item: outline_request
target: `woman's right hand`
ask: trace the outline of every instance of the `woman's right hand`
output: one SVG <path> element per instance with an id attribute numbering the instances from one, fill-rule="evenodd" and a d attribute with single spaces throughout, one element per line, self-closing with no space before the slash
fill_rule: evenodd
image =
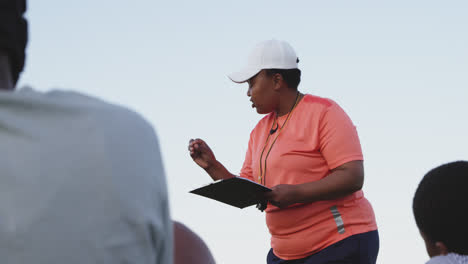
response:
<path id="1" fill-rule="evenodd" d="M 202 168 L 206 170 L 210 168 L 216 161 L 214 154 L 207 144 L 202 140 L 197 138 L 198 139 L 190 139 L 188 149 L 190 153 L 190 155 L 195 163 L 197 164 Z"/>

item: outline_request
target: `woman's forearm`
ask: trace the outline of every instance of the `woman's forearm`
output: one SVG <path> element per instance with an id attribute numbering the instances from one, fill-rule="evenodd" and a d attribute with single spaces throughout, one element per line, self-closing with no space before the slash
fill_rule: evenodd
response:
<path id="1" fill-rule="evenodd" d="M 273 187 L 271 192 L 265 193 L 265 198 L 272 204 L 278 207 L 283 208 L 296 203 L 310 203 L 318 201 L 337 199 L 353 193 L 361 189 L 362 187 L 364 177 L 362 161 L 351 161 L 331 171 L 329 175 L 318 181 L 300 184 L 299 185 L 283 184 L 277 185 Z"/>
<path id="2" fill-rule="evenodd" d="M 298 185 L 296 190 L 295 199 L 298 203 L 308 203 L 317 201 L 330 200 L 336 199 L 354 193 L 362 188 L 364 176 L 362 165 L 362 161 L 352 161 L 341 166 L 335 169 L 326 177 L 318 181 L 306 183 Z"/>
<path id="3" fill-rule="evenodd" d="M 209 167 L 204 170 L 210 175 L 210 176 L 213 180 L 217 180 L 226 179 L 234 177 L 236 177 L 237 176 L 232 174 L 218 161 L 217 161 L 214 163 Z"/>

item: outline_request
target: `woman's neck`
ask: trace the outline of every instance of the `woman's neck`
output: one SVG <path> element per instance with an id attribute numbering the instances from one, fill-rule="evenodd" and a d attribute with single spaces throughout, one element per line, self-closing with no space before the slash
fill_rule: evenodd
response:
<path id="1" fill-rule="evenodd" d="M 278 108 L 276 111 L 277 116 L 280 117 L 285 115 L 289 113 L 296 104 L 301 100 L 302 96 L 302 95 L 299 91 L 295 90 L 290 90 L 281 95 L 281 97 Z"/>
<path id="2" fill-rule="evenodd" d="M 8 57 L 8 56 L 3 53 L 0 52 L 0 90 L 13 90 L 14 88 L 14 84 L 12 78 L 10 63 Z"/>

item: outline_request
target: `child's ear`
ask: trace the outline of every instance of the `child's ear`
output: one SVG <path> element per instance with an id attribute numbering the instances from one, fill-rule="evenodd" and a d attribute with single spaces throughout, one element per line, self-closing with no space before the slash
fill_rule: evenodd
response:
<path id="1" fill-rule="evenodd" d="M 430 257 L 434 257 L 440 255 L 446 255 L 449 253 L 447 248 L 445 244 L 442 242 L 434 242 L 427 238 L 427 236 L 423 233 L 425 232 L 420 231 L 420 233 L 425 243 L 426 248 L 427 252 Z"/>
<path id="2" fill-rule="evenodd" d="M 435 246 L 439 254 L 437 255 L 447 255 L 449 253 L 447 248 L 443 242 L 437 242 L 436 241 Z"/>

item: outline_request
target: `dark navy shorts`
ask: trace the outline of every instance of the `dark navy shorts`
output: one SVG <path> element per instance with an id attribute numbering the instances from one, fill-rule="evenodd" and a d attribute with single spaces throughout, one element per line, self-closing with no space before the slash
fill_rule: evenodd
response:
<path id="1" fill-rule="evenodd" d="M 368 232 L 351 236 L 332 245 L 310 256 L 301 259 L 289 260 L 283 260 L 274 255 L 273 250 L 270 250 L 267 257 L 267 264 L 343 264 L 375 264 L 379 249 L 379 239 L 378 230 Z"/>

